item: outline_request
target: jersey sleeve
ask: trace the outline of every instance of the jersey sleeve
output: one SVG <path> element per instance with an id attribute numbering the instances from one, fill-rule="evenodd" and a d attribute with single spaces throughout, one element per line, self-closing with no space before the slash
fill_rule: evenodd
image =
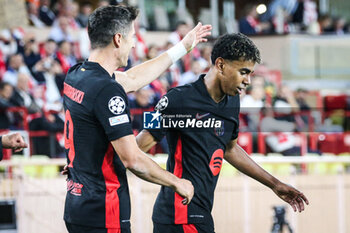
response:
<path id="1" fill-rule="evenodd" d="M 162 115 L 163 118 L 164 116 L 165 115 L 169 115 L 176 114 L 179 109 L 179 107 L 181 104 L 181 91 L 176 88 L 175 88 L 173 89 L 172 89 L 159 100 L 155 107 L 155 111 L 159 111 Z M 153 136 L 156 141 L 161 141 L 161 140 L 164 136 L 167 130 L 161 127 L 160 129 L 145 129 Z"/>
<path id="2" fill-rule="evenodd" d="M 109 140 L 112 141 L 127 135 L 133 134 L 129 113 L 128 100 L 125 92 L 116 82 L 111 82 L 104 86 L 97 96 L 94 103 L 94 112 L 98 120 L 102 126 Z"/>

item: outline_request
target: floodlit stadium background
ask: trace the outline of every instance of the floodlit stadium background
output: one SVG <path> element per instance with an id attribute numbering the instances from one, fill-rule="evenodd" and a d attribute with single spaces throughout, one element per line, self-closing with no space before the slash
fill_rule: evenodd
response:
<path id="1" fill-rule="evenodd" d="M 271 232 L 275 214 L 273 206 L 285 206 L 285 219 L 295 233 L 350 233 L 350 38 L 350 3 L 342 0 L 303 0 L 304 8 L 297 7 L 296 0 L 232 1 L 200 0 L 141 0 L 115 1 L 111 4 L 126 4 L 137 5 L 140 9 L 136 48 L 130 55 L 130 64 L 135 65 L 152 57 L 172 45 L 166 41 L 178 39 L 174 33 L 177 22 L 181 20 L 189 24 L 199 21 L 213 25 L 213 40 L 223 33 L 240 31 L 255 35 L 249 35 L 261 51 L 263 64 L 256 67 L 252 90 L 241 97 L 242 104 L 239 143 L 260 165 L 283 181 L 292 185 L 303 191 L 311 203 L 303 213 L 293 213 L 292 209 L 276 197 L 272 191 L 242 174 L 227 164 L 223 166 L 216 191 L 213 211 L 216 233 L 260 233 Z M 23 46 L 40 55 L 37 59 L 29 56 L 24 61 L 27 68 L 21 71 L 22 75 L 16 77 L 18 83 L 27 85 L 26 91 L 33 96 L 40 110 L 33 110 L 32 106 L 17 105 L 7 108 L 1 106 L 0 121 L 1 133 L 19 131 L 31 145 L 21 155 L 15 155 L 4 149 L 5 158 L 0 164 L 0 233 L 66 233 L 63 218 L 66 178 L 58 174 L 65 162 L 62 148 L 63 144 L 61 109 L 61 86 L 64 74 L 71 64 L 88 56 L 89 44 L 84 26 L 84 15 L 79 15 L 78 10 L 89 12 L 85 7 L 93 9 L 98 6 L 99 1 L 56 1 L 52 0 L 49 9 L 59 12 L 53 19 L 58 21 L 49 27 L 38 11 L 46 1 L 0 0 L 0 81 L 12 81 L 7 61 L 21 50 Z M 184 58 L 181 66 L 174 66 L 149 87 L 129 96 L 132 105 L 133 125 L 136 135 L 142 126 L 142 112 L 151 109 L 155 102 L 168 88 L 188 82 L 208 68 L 207 56 L 210 45 L 202 45 L 189 56 Z M 154 201 L 160 187 L 143 181 L 129 173 L 129 182 L 132 201 L 132 231 L 136 233 L 152 233 L 151 213 Z M 45 41 L 49 38 L 58 39 L 61 35 L 58 31 L 60 22 L 70 29 L 66 41 L 55 54 L 58 66 L 54 82 L 46 75 L 55 64 L 46 58 Z M 282 120 L 292 116 L 294 124 L 282 124 L 279 129 L 262 113 L 261 107 L 276 104 L 276 96 L 281 93 L 288 96 L 287 104 L 275 106 L 273 120 Z M 150 151 L 151 157 L 164 167 L 165 162 L 164 145 L 158 145 Z M 253 15 L 258 12 L 259 20 L 248 20 L 255 30 L 242 26 L 247 12 Z M 36 76 L 35 69 L 42 69 L 44 74 L 43 80 Z M 5 98 L 0 89 L 0 99 Z M 35 67 L 36 61 L 42 65 Z M 295 109 L 295 99 L 299 105 Z M 290 108 L 290 112 L 281 110 Z M 284 145 L 282 149 L 276 145 Z M 11 83 L 13 87 L 19 84 Z"/>

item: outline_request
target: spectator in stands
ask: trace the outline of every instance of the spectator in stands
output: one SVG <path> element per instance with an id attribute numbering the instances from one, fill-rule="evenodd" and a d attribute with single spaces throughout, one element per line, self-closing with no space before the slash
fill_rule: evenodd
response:
<path id="1" fill-rule="evenodd" d="M 14 54 L 9 57 L 8 66 L 8 68 L 3 77 L 3 81 L 10 83 L 12 86 L 16 86 L 17 84 L 18 74 L 20 73 L 24 73 L 30 75 L 31 81 L 35 82 L 34 81 L 28 68 L 24 63 L 23 60 L 23 56 L 20 54 Z"/>
<path id="2" fill-rule="evenodd" d="M 63 72 L 66 73 L 70 67 L 76 64 L 76 59 L 72 54 L 72 50 L 71 43 L 67 41 L 61 41 L 58 45 L 58 50 L 56 53 L 56 59 L 59 63 L 61 66 Z"/>
<path id="3" fill-rule="evenodd" d="M 37 28 L 43 28 L 45 25 L 45 23 L 40 20 L 38 6 L 36 4 L 32 3 L 27 3 L 27 7 L 28 15 L 29 22 L 31 26 L 35 26 Z"/>
<path id="4" fill-rule="evenodd" d="M 29 32 L 25 34 L 23 39 L 18 48 L 18 52 L 22 54 L 24 62 L 31 71 L 33 67 L 41 58 L 40 55 L 38 51 L 38 46 L 36 42 L 35 35 L 34 33 Z"/>
<path id="5" fill-rule="evenodd" d="M 289 122 L 285 120 L 277 120 L 274 116 L 273 108 L 268 105 L 261 110 L 264 116 L 261 122 L 261 132 L 270 133 L 266 136 L 265 140 L 271 151 L 277 153 L 281 153 L 284 155 L 300 155 L 300 147 L 295 147 L 296 141 L 296 137 L 292 134 L 295 129 L 295 125 L 293 122 Z"/>
<path id="6" fill-rule="evenodd" d="M 246 116 L 245 118 L 248 128 L 250 132 L 257 132 L 260 120 L 260 112 L 261 110 L 264 106 L 264 101 L 265 95 L 264 86 L 262 85 L 252 85 L 251 90 L 247 93 L 250 93 L 246 95 L 241 99 L 241 113 Z M 264 79 L 261 77 L 256 77 L 252 80 L 259 79 Z M 252 84 L 254 83 L 253 81 Z"/>
<path id="7" fill-rule="evenodd" d="M 332 27 L 333 21 L 331 16 L 327 14 L 323 14 L 325 15 L 321 15 L 318 20 L 319 30 L 319 34 L 327 34 L 331 32 L 332 31 Z"/>
<path id="8" fill-rule="evenodd" d="M 62 146 L 58 142 L 56 133 L 63 132 L 64 128 L 64 118 L 62 117 L 60 112 L 49 112 L 49 113 L 41 117 L 35 119 L 30 122 L 29 125 L 30 130 L 35 131 L 47 131 L 52 134 L 47 137 L 33 137 L 33 149 L 35 154 L 41 154 L 46 155 L 51 157 L 55 157 L 57 155 L 62 154 L 63 150 Z"/>
<path id="9" fill-rule="evenodd" d="M 199 61 L 197 60 L 192 60 L 191 65 L 191 70 L 186 72 L 182 74 L 178 85 L 183 85 L 194 82 L 195 81 L 199 78 L 199 76 L 204 70 Z"/>
<path id="10" fill-rule="evenodd" d="M 198 60 L 201 65 L 203 69 L 203 72 L 207 72 L 209 69 L 211 65 L 211 61 L 212 45 L 208 43 L 203 47 L 200 50 L 200 58 L 199 56 Z"/>
<path id="11" fill-rule="evenodd" d="M 341 17 L 336 17 L 338 18 L 334 19 L 334 23 L 332 29 L 332 33 L 333 33 L 337 35 L 344 35 L 345 33 L 345 28 L 346 22 L 345 18 Z"/>
<path id="12" fill-rule="evenodd" d="M 18 76 L 18 80 L 16 88 L 15 86 L 14 88 L 12 96 L 10 100 L 11 102 L 14 106 L 25 107 L 27 108 L 29 114 L 39 113 L 41 110 L 39 106 L 36 102 L 33 96 L 30 94 L 29 89 L 29 79 L 30 79 L 28 75 L 21 73 Z"/>
<path id="13" fill-rule="evenodd" d="M 148 46 L 148 50 L 145 59 L 146 57 L 146 61 L 149 60 L 150 60 L 158 56 L 159 54 L 159 50 L 160 50 L 159 46 L 155 44 L 152 44 Z"/>
<path id="14" fill-rule="evenodd" d="M 55 56 L 57 48 L 57 43 L 52 39 L 48 39 L 45 43 L 43 49 L 40 53 L 42 58 L 48 57 L 55 58 Z"/>
<path id="15" fill-rule="evenodd" d="M 239 22 L 239 29 L 241 33 L 248 35 L 254 35 L 262 33 L 270 28 L 270 24 L 269 23 L 261 22 L 259 21 L 258 16 L 256 9 L 257 6 L 254 4 L 247 4 L 244 11 L 245 11 L 245 16 L 240 19 Z"/>
<path id="16" fill-rule="evenodd" d="M 44 93 L 40 93 L 42 94 L 34 97 L 42 99 L 38 106 L 45 106 L 45 110 L 53 110 L 58 111 L 62 108 L 61 97 L 61 93 L 63 89 L 63 82 L 65 76 L 59 63 L 55 60 L 50 57 L 45 57 L 35 65 L 36 75 L 42 84 L 45 84 L 45 88 Z M 45 102 L 43 101 L 45 98 Z"/>
<path id="17" fill-rule="evenodd" d="M 293 92 L 288 86 L 284 85 L 278 90 L 277 96 L 274 98 L 273 105 L 275 112 L 280 114 L 284 114 L 284 115 L 277 118 L 278 119 L 294 122 L 294 117 L 291 115 L 296 112 L 299 112 L 299 106 L 294 96 Z"/>
<path id="18" fill-rule="evenodd" d="M 292 15 L 295 11 L 297 6 L 297 0 L 273 0 L 271 1 L 270 1 L 269 5 L 268 5 L 266 13 L 263 15 L 262 16 L 263 20 L 271 20 L 276 14 L 279 8 L 282 9 L 286 10 L 285 11 L 288 15 Z"/>
<path id="19" fill-rule="evenodd" d="M 2 56 L 2 60 L 5 61 L 7 60 L 9 56 L 15 54 L 17 51 L 17 43 L 15 39 L 12 34 L 12 31 L 8 29 L 4 29 L 0 31 L 0 52 Z"/>
<path id="20" fill-rule="evenodd" d="M 73 40 L 73 38 L 71 34 L 71 28 L 67 17 L 62 16 L 57 19 L 58 23 L 52 27 L 49 37 L 49 38 L 54 40 L 57 42 L 65 41 L 72 42 Z"/>
<path id="21" fill-rule="evenodd" d="M 185 35 L 189 32 L 190 28 L 187 24 L 187 23 L 183 21 L 178 21 L 176 25 L 176 30 L 169 35 L 168 40 L 170 42 L 174 45 L 181 41 Z"/>
<path id="22" fill-rule="evenodd" d="M 132 109 L 147 110 L 153 109 L 153 107 L 158 101 L 159 100 L 152 89 L 148 86 L 145 87 L 135 92 L 134 97 L 133 99 L 130 99 L 129 105 L 131 110 Z M 135 114 L 133 115 L 132 124 L 132 128 L 140 132 L 143 128 L 143 115 L 141 111 L 141 114 Z"/>
<path id="23" fill-rule="evenodd" d="M 110 1 L 108 0 L 100 0 L 98 4 L 98 7 L 106 6 L 110 5 Z"/>
<path id="24" fill-rule="evenodd" d="M 83 28 L 87 27 L 88 19 L 89 16 L 92 12 L 92 7 L 90 3 L 86 2 L 82 4 L 80 13 L 79 14 L 76 20 L 82 28 Z"/>
<path id="25" fill-rule="evenodd" d="M 52 26 L 53 23 L 56 17 L 56 16 L 52 10 L 50 8 L 51 1 L 49 0 L 42 0 L 40 1 L 39 16 L 40 20 L 46 24 L 46 26 Z"/>
<path id="26" fill-rule="evenodd" d="M 7 108 L 11 107 L 13 106 L 10 101 L 10 99 L 13 93 L 13 89 L 12 85 L 6 82 L 1 82 L 0 85 L 0 129 L 9 129 L 11 124 L 10 123 L 10 119 L 8 113 L 6 112 Z"/>
<path id="27" fill-rule="evenodd" d="M 301 30 L 304 30 L 311 26 L 315 23 L 317 23 L 317 18 L 318 16 L 316 3 L 312 0 L 298 0 L 296 9 L 292 17 L 292 22 L 297 24 L 299 25 Z"/>
<path id="28" fill-rule="evenodd" d="M 79 4 L 76 2 L 72 2 L 68 1 L 67 4 L 67 8 L 66 15 L 69 20 L 70 24 L 70 25 L 74 31 L 75 30 L 81 28 L 81 27 L 77 20 L 79 13 Z"/>
<path id="29" fill-rule="evenodd" d="M 12 149 L 16 152 L 19 152 L 24 149 L 22 148 L 26 148 L 28 147 L 27 143 L 25 143 L 22 136 L 18 133 L 13 133 L 15 134 L 9 134 L 0 136 L 0 161 L 2 160 L 3 156 L 2 150 L 3 148 L 8 149 Z"/>

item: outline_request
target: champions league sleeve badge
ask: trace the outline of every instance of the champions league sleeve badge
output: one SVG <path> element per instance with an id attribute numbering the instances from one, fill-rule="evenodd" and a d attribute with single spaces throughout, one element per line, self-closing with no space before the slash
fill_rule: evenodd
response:
<path id="1" fill-rule="evenodd" d="M 126 105 L 124 99 L 119 96 L 115 96 L 111 98 L 108 103 L 108 107 L 111 112 L 116 115 L 123 113 L 126 107 Z"/>
<path id="2" fill-rule="evenodd" d="M 159 101 L 156 106 L 155 109 L 157 111 L 163 111 L 167 107 L 169 102 L 167 96 L 163 96 Z"/>

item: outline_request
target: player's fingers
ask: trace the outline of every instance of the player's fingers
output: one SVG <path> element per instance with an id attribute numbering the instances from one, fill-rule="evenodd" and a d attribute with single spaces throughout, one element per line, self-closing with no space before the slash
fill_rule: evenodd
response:
<path id="1" fill-rule="evenodd" d="M 23 150 L 23 148 L 16 148 L 15 147 L 14 152 L 19 152 Z"/>
<path id="2" fill-rule="evenodd" d="M 293 200 L 289 202 L 289 203 L 293 209 L 295 213 L 297 210 L 295 205 L 295 201 Z"/>
<path id="3" fill-rule="evenodd" d="M 298 211 L 300 212 L 304 210 L 303 203 L 303 202 L 299 197 L 295 200 L 297 207 Z"/>
<path id="4" fill-rule="evenodd" d="M 199 21 L 198 24 L 191 30 L 195 31 L 199 31 L 201 29 L 202 25 L 201 21 L 200 23 Z"/>
<path id="5" fill-rule="evenodd" d="M 197 36 L 202 37 L 207 36 L 211 34 L 211 29 L 207 29 L 209 30 L 201 30 L 197 32 Z"/>
<path id="6" fill-rule="evenodd" d="M 309 205 L 309 202 L 305 195 L 302 193 L 300 195 L 300 199 L 301 197 L 303 201 L 308 205 Z"/>

